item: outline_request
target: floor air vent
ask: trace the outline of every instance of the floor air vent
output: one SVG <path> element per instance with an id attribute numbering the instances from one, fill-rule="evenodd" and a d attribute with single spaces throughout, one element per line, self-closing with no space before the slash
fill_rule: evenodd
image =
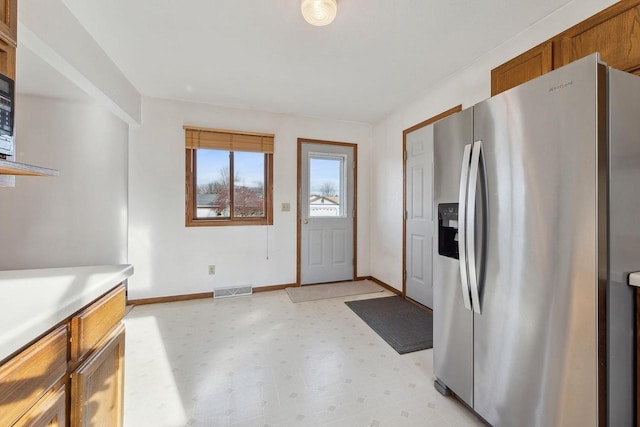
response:
<path id="1" fill-rule="evenodd" d="M 244 286 L 224 288 L 214 289 L 214 299 L 220 298 L 224 298 L 237 296 L 252 295 L 252 286 L 248 285 Z"/>

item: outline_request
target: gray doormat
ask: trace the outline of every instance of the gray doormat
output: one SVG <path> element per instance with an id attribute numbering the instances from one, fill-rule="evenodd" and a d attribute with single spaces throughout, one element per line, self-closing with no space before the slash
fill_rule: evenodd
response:
<path id="1" fill-rule="evenodd" d="M 431 313 L 398 296 L 386 297 L 344 302 L 352 310 L 383 339 L 400 354 L 432 348 L 433 344 L 433 317 Z"/>
<path id="2" fill-rule="evenodd" d="M 333 298 L 354 295 L 378 292 L 382 292 L 384 288 L 369 280 L 361 280 L 363 281 L 342 282 L 325 284 L 311 285 L 306 285 L 299 287 L 289 287 L 285 289 L 291 300 L 295 303 L 310 301 Z"/>

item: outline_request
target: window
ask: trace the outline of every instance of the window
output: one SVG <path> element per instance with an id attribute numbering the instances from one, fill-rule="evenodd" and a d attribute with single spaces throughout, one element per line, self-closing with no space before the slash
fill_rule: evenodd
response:
<path id="1" fill-rule="evenodd" d="M 263 225 L 272 224 L 272 183 L 273 143 L 274 135 L 191 127 L 185 126 L 186 166 L 186 226 L 255 225 Z"/>
<path id="2" fill-rule="evenodd" d="M 309 206 L 308 211 L 310 217 L 346 217 L 345 195 L 346 156 L 336 155 L 309 153 Z"/>

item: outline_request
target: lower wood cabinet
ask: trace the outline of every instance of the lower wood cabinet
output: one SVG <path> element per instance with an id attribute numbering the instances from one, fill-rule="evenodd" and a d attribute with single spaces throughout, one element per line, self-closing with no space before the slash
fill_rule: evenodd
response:
<path id="1" fill-rule="evenodd" d="M 93 351 L 95 351 L 114 327 L 119 324 L 125 313 L 126 298 L 124 286 L 119 286 L 76 314 L 71 318 L 70 325 L 71 344 L 70 349 L 70 359 L 73 364 L 80 361 Z"/>
<path id="2" fill-rule="evenodd" d="M 66 420 L 66 404 L 67 400 L 66 385 L 63 384 L 53 389 L 36 403 L 14 426 L 17 427 L 63 427 L 67 425 Z"/>
<path id="3" fill-rule="evenodd" d="M 125 303 L 124 285 L 119 285 L 59 324 L 54 326 L 47 334 L 0 364 L 0 427 L 10 426 L 29 427 L 91 426 L 118 427 L 123 425 L 124 350 L 125 340 L 125 328 L 121 321 L 124 315 Z"/>
<path id="4" fill-rule="evenodd" d="M 66 324 L 58 327 L 5 363 L 0 366 L 0 426 L 12 426 L 26 413 L 45 396 L 50 389 L 66 378 L 67 370 L 67 351 L 68 339 Z"/>
<path id="5" fill-rule="evenodd" d="M 98 425 L 111 426 L 121 426 L 123 422 L 123 392 L 124 370 L 124 354 L 125 332 L 124 327 L 121 323 L 105 340 L 104 344 L 95 352 L 75 371 L 71 375 L 71 426 L 94 426 Z"/>

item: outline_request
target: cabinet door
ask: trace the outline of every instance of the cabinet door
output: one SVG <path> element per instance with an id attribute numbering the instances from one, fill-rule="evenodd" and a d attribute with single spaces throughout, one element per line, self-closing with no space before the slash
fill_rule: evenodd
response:
<path id="1" fill-rule="evenodd" d="M 15 45 L 17 41 L 17 0 L 0 0 L 0 34 L 6 39 Z"/>
<path id="2" fill-rule="evenodd" d="M 619 3 L 597 15 L 579 24 L 562 34 L 561 45 L 561 66 L 596 52 L 600 53 L 601 59 L 614 68 L 629 72 L 633 72 L 637 74 L 640 70 L 640 6 L 638 1 L 628 1 Z"/>
<path id="3" fill-rule="evenodd" d="M 493 96 L 528 81 L 547 73 L 553 69 L 553 45 L 550 40 L 501 65 L 491 71 L 491 95 Z"/>
<path id="4" fill-rule="evenodd" d="M 67 374 L 67 333 L 66 324 L 56 329 L 24 350 L 4 364 L 0 366 L 0 426 L 12 425 L 18 420 L 54 386 Z"/>
<path id="5" fill-rule="evenodd" d="M 0 38 L 0 73 L 1 73 L 15 80 L 16 47 L 10 43 Z"/>
<path id="6" fill-rule="evenodd" d="M 63 384 L 46 395 L 23 416 L 13 427 L 66 427 L 66 386 Z"/>
<path id="7" fill-rule="evenodd" d="M 126 296 L 124 285 L 119 285 L 115 289 L 99 299 L 75 315 L 71 319 L 71 362 L 77 362 L 94 349 L 101 339 L 118 324 L 125 314 Z"/>
<path id="8" fill-rule="evenodd" d="M 96 425 L 114 427 L 122 426 L 123 420 L 124 353 L 125 334 L 124 325 L 119 324 L 103 343 L 76 371 L 71 374 L 71 426 L 75 427 Z"/>

